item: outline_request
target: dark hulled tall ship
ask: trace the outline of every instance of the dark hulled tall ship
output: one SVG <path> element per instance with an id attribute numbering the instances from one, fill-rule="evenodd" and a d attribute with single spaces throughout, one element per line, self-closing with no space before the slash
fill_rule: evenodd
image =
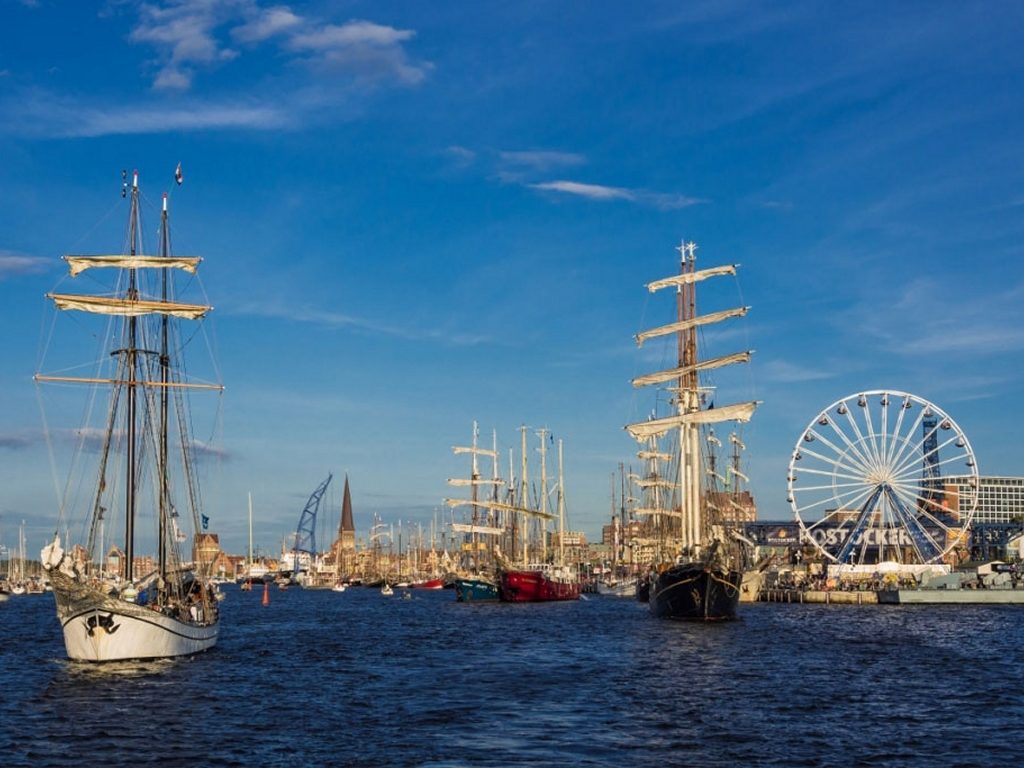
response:
<path id="1" fill-rule="evenodd" d="M 675 321 L 636 335 L 638 346 L 655 337 L 674 339 L 675 367 L 634 378 L 634 387 L 654 386 L 668 390 L 671 414 L 628 425 L 627 430 L 639 442 L 644 471 L 638 483 L 645 497 L 635 512 L 643 521 L 654 553 L 648 580 L 649 590 L 647 601 L 653 616 L 686 620 L 718 620 L 735 618 L 745 557 L 740 539 L 733 535 L 731 521 L 737 517 L 734 509 L 722 509 L 722 500 L 728 498 L 729 478 L 720 475 L 716 466 L 716 449 L 722 446 L 712 430 L 716 423 L 749 421 L 758 403 L 754 401 L 715 406 L 715 390 L 700 379 L 706 372 L 750 360 L 750 350 L 702 360 L 698 352 L 698 330 L 748 313 L 746 306 L 697 315 L 696 286 L 706 279 L 736 274 L 734 264 L 696 270 L 695 243 L 680 245 L 681 262 L 679 274 L 648 284 L 651 293 L 667 288 L 676 290 Z"/>

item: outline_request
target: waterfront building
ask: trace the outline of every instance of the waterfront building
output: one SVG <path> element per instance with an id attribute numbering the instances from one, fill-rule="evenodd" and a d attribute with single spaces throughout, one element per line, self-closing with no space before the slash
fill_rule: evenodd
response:
<path id="1" fill-rule="evenodd" d="M 979 480 L 978 493 L 978 501 L 973 520 L 974 524 L 1005 523 L 1015 522 L 1024 518 L 1024 477 L 980 476 Z M 945 493 L 960 496 L 967 496 L 968 492 L 967 482 L 969 478 L 962 476 L 952 476 L 943 478 Z"/>

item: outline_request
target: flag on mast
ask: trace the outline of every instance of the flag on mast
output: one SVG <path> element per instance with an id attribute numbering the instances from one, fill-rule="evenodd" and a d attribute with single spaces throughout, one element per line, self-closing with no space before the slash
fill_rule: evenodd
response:
<path id="1" fill-rule="evenodd" d="M 176 183 L 180 186 L 183 182 L 183 174 L 182 169 L 180 161 L 177 165 L 175 172 L 175 177 Z"/>

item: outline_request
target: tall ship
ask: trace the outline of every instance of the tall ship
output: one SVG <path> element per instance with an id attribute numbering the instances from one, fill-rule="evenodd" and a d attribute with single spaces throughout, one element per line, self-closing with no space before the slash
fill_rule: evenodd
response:
<path id="1" fill-rule="evenodd" d="M 537 503 L 533 508 L 527 503 L 527 465 L 524 427 L 522 434 L 522 456 L 520 505 L 518 510 L 522 526 L 522 559 L 519 564 L 507 564 L 499 569 L 499 597 L 504 602 L 546 602 L 576 600 L 580 597 L 582 586 L 578 572 L 574 567 L 566 563 L 564 548 L 565 544 L 565 508 L 562 442 L 558 440 L 559 474 L 557 489 L 557 516 L 548 511 L 548 483 L 546 467 L 546 456 L 549 433 L 545 428 L 538 431 L 541 474 Z M 548 522 L 557 518 L 559 529 L 559 546 L 548 554 Z M 535 521 L 536 534 L 534 552 L 539 548 L 539 557 L 530 558 L 531 547 L 527 526 L 529 520 Z"/>
<path id="2" fill-rule="evenodd" d="M 736 523 L 739 515 L 716 461 L 720 441 L 714 434 L 714 424 L 749 421 L 759 401 L 716 404 L 717 390 L 706 379 L 711 371 L 751 360 L 751 350 L 710 358 L 702 357 L 697 334 L 706 327 L 747 315 L 749 307 L 738 307 L 697 315 L 697 286 L 705 280 L 737 274 L 735 264 L 696 270 L 696 246 L 693 242 L 680 244 L 680 273 L 646 285 L 651 294 L 667 288 L 675 292 L 675 321 L 635 335 L 638 347 L 651 338 L 666 337 L 673 345 L 674 367 L 634 378 L 633 387 L 655 387 L 668 391 L 669 416 L 654 414 L 646 420 L 625 427 L 638 444 L 644 471 L 638 482 L 645 499 L 633 512 L 644 521 L 651 552 L 651 569 L 645 584 L 638 587 L 638 597 L 645 598 L 654 617 L 709 621 L 735 618 L 746 556 Z"/>
<path id="3" fill-rule="evenodd" d="M 98 427 L 87 424 L 78 431 L 78 448 L 59 511 L 57 533 L 40 556 L 52 587 L 68 657 L 76 661 L 101 662 L 183 656 L 211 649 L 218 641 L 219 619 L 215 589 L 210 583 L 208 562 L 187 563 L 180 548 L 206 526 L 196 459 L 202 446 L 193 436 L 189 394 L 200 389 L 220 393 L 224 387 L 187 377 L 181 352 L 202 328 L 197 323 L 213 308 L 177 300 L 181 275 L 193 282 L 201 257 L 172 255 L 166 193 L 160 217 L 159 255 L 145 255 L 137 171 L 130 178 L 123 172 L 122 196 L 130 200 L 124 249 L 115 255 L 64 255 L 72 278 L 88 271 L 94 285 L 109 278 L 109 292 L 95 295 L 50 292 L 47 296 L 59 310 L 99 315 L 101 351 L 90 375 L 36 373 L 35 381 L 84 385 L 91 393 L 90 402 L 105 399 L 106 408 L 94 409 Z M 75 470 L 91 476 L 92 490 L 86 495 L 73 493 L 84 480 Z M 80 531 L 81 540 L 73 546 L 58 534 L 64 529 Z M 110 533 L 117 560 L 108 557 L 104 546 Z M 157 557 L 138 555 L 141 545 L 153 546 Z"/>

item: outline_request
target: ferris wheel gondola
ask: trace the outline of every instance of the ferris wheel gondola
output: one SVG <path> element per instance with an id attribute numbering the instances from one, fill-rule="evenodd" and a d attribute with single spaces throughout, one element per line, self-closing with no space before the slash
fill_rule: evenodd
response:
<path id="1" fill-rule="evenodd" d="M 813 418 L 799 436 L 788 466 L 788 498 L 801 531 L 801 539 L 817 548 L 827 562 L 843 566 L 863 566 L 886 562 L 906 564 L 935 564 L 947 561 L 953 551 L 964 544 L 978 500 L 978 468 L 971 445 L 960 426 L 939 407 L 910 393 L 887 390 L 874 390 L 851 395 L 834 402 Z M 956 475 L 957 483 L 946 485 L 941 478 Z"/>

